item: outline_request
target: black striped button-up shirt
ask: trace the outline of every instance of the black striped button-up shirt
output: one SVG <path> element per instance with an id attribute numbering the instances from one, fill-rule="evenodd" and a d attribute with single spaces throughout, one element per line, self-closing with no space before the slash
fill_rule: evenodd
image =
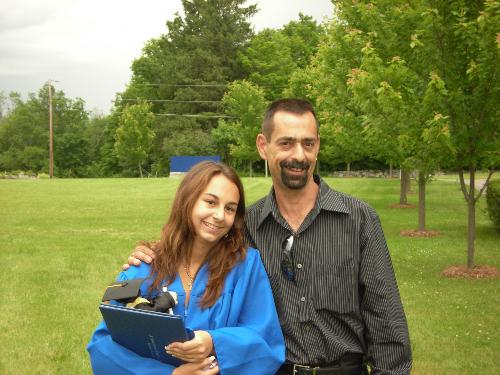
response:
<path id="1" fill-rule="evenodd" d="M 363 353 L 371 363 L 373 374 L 408 374 L 411 366 L 411 352 L 407 324 L 400 298 L 389 253 L 378 216 L 374 210 L 365 203 L 350 196 L 333 190 L 316 175 L 314 181 L 320 185 L 319 193 L 314 207 L 295 233 L 279 212 L 273 192 L 247 209 L 246 222 L 250 245 L 259 249 L 270 280 L 287 348 L 287 362 L 303 364 L 332 363 L 348 353 Z M 294 236 L 291 252 L 294 266 L 295 280 L 291 281 L 282 273 L 283 243 L 290 234 Z"/>

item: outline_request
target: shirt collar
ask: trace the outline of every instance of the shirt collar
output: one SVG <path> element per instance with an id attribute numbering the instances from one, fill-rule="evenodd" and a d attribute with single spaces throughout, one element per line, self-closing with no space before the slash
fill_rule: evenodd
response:
<path id="1" fill-rule="evenodd" d="M 347 214 L 351 213 L 349 209 L 345 204 L 340 193 L 330 188 L 318 175 L 313 175 L 314 182 L 318 184 L 320 188 L 315 207 L 319 207 L 319 209 Z M 258 226 L 260 226 L 268 216 L 274 212 L 278 214 L 278 208 L 274 192 L 274 188 L 272 186 L 270 193 L 265 197 L 264 204 L 259 217 Z"/>

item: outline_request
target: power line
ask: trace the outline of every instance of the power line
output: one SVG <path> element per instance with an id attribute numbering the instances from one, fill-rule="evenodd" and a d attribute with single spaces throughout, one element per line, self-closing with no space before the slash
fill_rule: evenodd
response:
<path id="1" fill-rule="evenodd" d="M 222 115 L 207 115 L 187 114 L 180 114 L 162 113 L 157 113 L 156 116 L 171 116 L 190 117 L 195 117 L 214 118 L 235 118 L 237 117 Z"/>
<path id="2" fill-rule="evenodd" d="M 223 118 L 234 119 L 238 117 L 223 115 L 212 115 L 192 114 L 185 114 L 165 113 L 152 113 L 156 116 L 184 117 L 190 117 L 211 118 Z M 117 114 L 121 114 L 124 112 L 114 112 Z"/>
<path id="3" fill-rule="evenodd" d="M 140 98 L 136 99 L 130 98 L 127 98 L 123 99 L 119 99 L 114 102 L 125 101 L 140 101 L 142 100 L 152 102 L 163 102 L 182 103 L 221 103 L 221 101 L 209 100 L 178 100 L 158 99 L 146 99 Z"/>
<path id="4" fill-rule="evenodd" d="M 181 87 L 226 87 L 229 85 L 227 84 L 172 84 L 160 83 L 156 84 L 152 83 L 146 83 L 142 84 L 138 83 L 133 83 L 134 86 L 160 86 Z"/>
<path id="5" fill-rule="evenodd" d="M 230 84 L 177 84 L 157 83 L 133 83 L 130 85 L 137 86 L 152 86 L 156 87 L 159 86 L 180 87 L 226 87 Z M 284 85 L 258 85 L 259 87 L 274 88 L 285 88 L 289 86 Z"/>

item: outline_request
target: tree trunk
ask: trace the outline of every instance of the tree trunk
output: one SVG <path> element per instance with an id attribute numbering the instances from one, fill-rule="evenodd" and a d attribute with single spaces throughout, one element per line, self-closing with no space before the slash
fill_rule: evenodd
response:
<path id="1" fill-rule="evenodd" d="M 252 177 L 253 177 L 253 164 L 251 160 L 249 163 L 249 176 Z"/>
<path id="2" fill-rule="evenodd" d="M 389 178 L 392 179 L 393 177 L 393 166 L 392 162 L 390 162 L 389 167 Z"/>
<path id="3" fill-rule="evenodd" d="M 143 176 L 141 164 L 139 164 L 140 177 L 143 178 Z"/>
<path id="4" fill-rule="evenodd" d="M 459 175 L 461 187 L 464 197 L 467 203 L 468 213 L 467 238 L 467 268 L 472 269 L 474 266 L 475 240 L 476 229 L 475 226 L 475 205 L 476 201 L 475 192 L 475 168 L 469 168 L 469 186 L 468 191 L 464 178 L 464 173 L 462 169 L 459 170 Z"/>
<path id="5" fill-rule="evenodd" d="M 494 172 L 493 170 L 490 170 L 484 185 L 483 185 L 476 197 L 475 190 L 475 173 L 476 169 L 470 166 L 469 171 L 470 178 L 469 183 L 469 188 L 468 192 L 465 183 L 463 169 L 459 169 L 459 176 L 461 189 L 467 203 L 468 213 L 467 254 L 467 267 L 470 269 L 474 267 L 475 243 L 476 232 L 475 217 L 475 206 L 478 199 L 479 199 L 486 188 Z"/>
<path id="6" fill-rule="evenodd" d="M 474 266 L 475 240 L 476 233 L 475 218 L 475 202 L 476 204 L 475 195 L 475 169 L 470 168 L 469 173 L 470 173 L 469 186 L 469 195 L 467 203 L 468 209 L 468 228 L 467 243 L 468 247 L 467 254 L 467 268 L 472 269 Z"/>
<path id="7" fill-rule="evenodd" d="M 408 186 L 407 188 L 409 178 L 409 174 L 407 171 L 401 170 L 400 187 L 400 202 L 398 202 L 402 205 L 406 205 L 407 203 L 407 198 Z"/>
<path id="8" fill-rule="evenodd" d="M 350 177 L 350 162 L 347 162 L 346 165 L 347 170 L 346 173 L 347 171 L 346 176 L 349 177 Z"/>
<path id="9" fill-rule="evenodd" d="M 418 211 L 418 231 L 426 231 L 426 214 L 425 210 L 426 186 L 427 181 L 426 178 L 427 176 L 421 171 L 419 171 L 418 180 L 418 192 L 419 196 Z"/>
<path id="10" fill-rule="evenodd" d="M 472 269 L 474 266 L 475 241 L 476 232 L 475 219 L 475 199 L 472 199 L 467 203 L 468 207 L 468 234 L 467 238 L 468 238 L 467 242 L 468 246 L 467 261 L 467 268 Z"/>

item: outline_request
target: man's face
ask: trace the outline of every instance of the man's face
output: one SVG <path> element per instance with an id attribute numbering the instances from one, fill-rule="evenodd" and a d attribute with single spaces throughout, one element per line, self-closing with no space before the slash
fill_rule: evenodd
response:
<path id="1" fill-rule="evenodd" d="M 269 140 L 261 133 L 257 138 L 257 147 L 262 158 L 268 161 L 269 167 L 274 183 L 279 183 L 284 187 L 295 190 L 303 188 L 310 181 L 315 168 L 320 143 L 317 131 L 317 126 L 313 114 L 309 112 L 299 115 L 289 112 L 279 111 L 274 114 L 273 120 L 274 128 Z"/>

